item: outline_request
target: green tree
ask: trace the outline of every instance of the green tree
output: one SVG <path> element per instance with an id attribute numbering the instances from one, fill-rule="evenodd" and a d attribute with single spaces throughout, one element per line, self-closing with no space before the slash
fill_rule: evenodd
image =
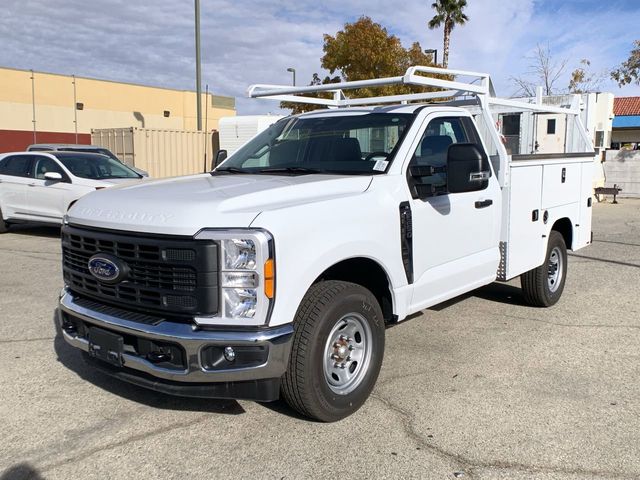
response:
<path id="1" fill-rule="evenodd" d="M 457 25 L 463 25 L 470 19 L 462 12 L 467 5 L 467 0 L 437 0 L 430 6 L 435 10 L 436 14 L 428 23 L 429 29 L 434 29 L 443 26 L 443 59 L 442 66 L 447 69 L 450 47 L 450 39 L 453 28 Z"/>
<path id="2" fill-rule="evenodd" d="M 611 78 L 617 82 L 620 87 L 632 83 L 640 84 L 640 40 L 636 40 L 634 43 L 634 47 L 631 51 L 628 59 L 624 62 L 616 69 L 611 72 Z"/>
<path id="3" fill-rule="evenodd" d="M 292 114 L 299 114 L 308 111 L 320 109 L 325 107 L 318 105 L 290 102 L 280 102 L 280 108 L 285 109 L 290 109 Z M 327 76 L 323 79 L 315 72 L 309 86 L 315 86 L 323 84 L 336 83 L 340 82 L 341 78 L 338 76 L 331 77 Z M 306 96 L 330 99 L 333 95 L 329 92 L 320 92 L 318 93 L 310 93 L 304 95 Z"/>
<path id="4" fill-rule="evenodd" d="M 324 34 L 323 56 L 321 60 L 321 66 L 332 74 L 323 79 L 315 72 L 310 85 L 315 85 L 403 75 L 411 65 L 433 65 L 432 56 L 424 52 L 418 42 L 414 42 L 409 48 L 404 48 L 398 37 L 389 33 L 386 28 L 365 15 L 355 22 L 345 24 L 343 29 L 334 35 Z M 349 97 L 359 98 L 377 95 L 392 95 L 428 91 L 434 89 L 403 85 L 393 85 L 389 86 L 359 89 L 346 92 Z M 280 107 L 291 109 L 294 114 L 322 108 L 321 106 L 299 104 L 291 102 L 282 102 Z M 322 98 L 331 98 L 331 93 L 324 92 L 313 95 Z"/>

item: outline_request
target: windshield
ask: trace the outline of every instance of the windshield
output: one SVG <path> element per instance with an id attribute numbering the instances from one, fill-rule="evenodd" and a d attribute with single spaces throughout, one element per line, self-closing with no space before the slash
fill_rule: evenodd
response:
<path id="1" fill-rule="evenodd" d="M 57 149 L 60 151 L 77 152 L 94 153 L 98 153 L 109 157 L 115 160 L 120 161 L 111 151 L 105 148 L 84 148 L 68 147 Z"/>
<path id="2" fill-rule="evenodd" d="M 383 173 L 391 160 L 396 147 L 413 119 L 413 114 L 368 113 L 353 115 L 331 115 L 319 117 L 295 117 L 284 119 L 274 124 L 253 139 L 227 159 L 216 171 L 232 173 L 271 173 L 294 174 L 317 173 L 362 174 Z"/>
<path id="3" fill-rule="evenodd" d="M 69 154 L 61 154 L 56 156 L 68 170 L 75 176 L 82 178 L 97 180 L 125 178 L 141 178 L 141 176 L 131 169 L 122 163 L 107 156 L 99 154 L 81 154 L 77 155 Z"/>

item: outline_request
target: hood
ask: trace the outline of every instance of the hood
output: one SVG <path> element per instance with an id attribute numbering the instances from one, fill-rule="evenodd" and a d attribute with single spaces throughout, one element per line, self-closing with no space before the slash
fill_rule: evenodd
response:
<path id="1" fill-rule="evenodd" d="M 83 186 L 96 187 L 100 187 L 104 188 L 111 187 L 118 185 L 133 184 L 138 184 L 146 180 L 145 178 L 115 178 L 100 180 L 75 177 L 74 182 L 78 184 Z"/>
<path id="2" fill-rule="evenodd" d="M 254 219 L 263 211 L 362 193 L 369 187 L 372 176 L 311 175 L 291 176 L 250 175 L 201 175 L 162 180 L 148 181 L 100 190 L 82 197 L 68 212 L 69 223 L 119 230 L 180 235 L 192 235 L 204 228 L 236 228 L 249 227 Z"/>

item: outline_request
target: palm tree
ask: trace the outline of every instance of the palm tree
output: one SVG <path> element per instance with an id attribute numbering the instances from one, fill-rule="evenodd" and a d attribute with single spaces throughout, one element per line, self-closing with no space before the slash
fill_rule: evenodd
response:
<path id="1" fill-rule="evenodd" d="M 434 29 L 444 25 L 443 56 L 442 66 L 447 69 L 448 63 L 450 36 L 455 25 L 464 25 L 469 18 L 462 12 L 467 5 L 467 0 L 435 0 L 431 7 L 436 11 L 436 15 L 428 22 L 429 29 Z"/>

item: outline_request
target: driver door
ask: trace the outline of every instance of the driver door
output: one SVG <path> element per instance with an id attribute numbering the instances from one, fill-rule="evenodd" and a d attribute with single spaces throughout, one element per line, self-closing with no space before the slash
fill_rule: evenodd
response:
<path id="1" fill-rule="evenodd" d="M 495 280 L 499 259 L 499 237 L 501 202 L 500 190 L 493 171 L 488 186 L 485 190 L 449 194 L 447 190 L 447 173 L 437 173 L 432 179 L 435 185 L 441 187 L 442 191 L 436 195 L 412 199 L 414 289 L 411 311 L 418 311 Z M 456 143 L 481 143 L 471 118 L 443 114 L 428 116 L 421 139 L 409 165 L 428 165 L 438 167 L 446 166 L 448 147 Z"/>
<path id="2" fill-rule="evenodd" d="M 59 164 L 50 157 L 43 155 L 34 155 L 32 163 L 32 180 L 29 184 L 28 196 L 27 201 L 29 214 L 44 221 L 52 221 L 61 220 L 65 213 L 69 204 L 75 199 L 73 193 L 74 188 L 69 177 Z M 48 172 L 54 172 L 58 173 L 62 176 L 62 180 L 58 181 L 46 180 L 43 175 Z"/>

